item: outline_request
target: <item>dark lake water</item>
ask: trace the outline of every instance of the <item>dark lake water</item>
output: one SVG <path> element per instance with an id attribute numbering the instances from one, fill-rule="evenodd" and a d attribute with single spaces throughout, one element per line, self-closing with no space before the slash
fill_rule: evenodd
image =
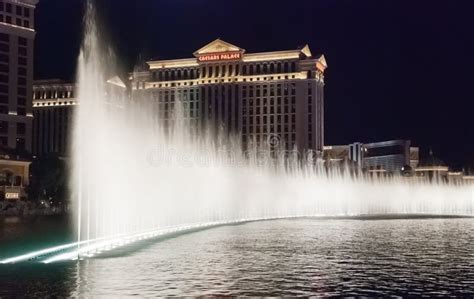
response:
<path id="1" fill-rule="evenodd" d="M 4 218 L 0 217 L 0 260 L 9 257 L 18 255 L 40 249 L 69 242 L 72 238 L 70 232 L 72 227 L 69 223 L 69 217 L 64 215 L 62 216 L 39 216 L 26 218 L 9 216 Z"/>
<path id="2" fill-rule="evenodd" d="M 32 263 L 0 266 L 0 297 L 17 296 L 127 296 L 131 295 L 154 296 L 246 295 L 251 296 L 299 296 L 318 295 L 322 296 L 343 295 L 388 296 L 392 295 L 411 296 L 421 295 L 432 296 L 474 296 L 474 219 L 432 219 L 364 220 L 340 219 L 326 220 L 302 219 L 298 220 L 281 220 L 220 227 L 156 241 L 149 241 L 88 260 L 47 265 Z M 19 224 L 1 227 L 0 244 L 0 256 L 22 246 L 33 247 L 35 242 L 55 243 L 67 238 L 67 225 L 64 219 L 50 220 L 36 220 L 36 226 L 29 229 L 43 235 L 31 242 L 33 234 Z"/>

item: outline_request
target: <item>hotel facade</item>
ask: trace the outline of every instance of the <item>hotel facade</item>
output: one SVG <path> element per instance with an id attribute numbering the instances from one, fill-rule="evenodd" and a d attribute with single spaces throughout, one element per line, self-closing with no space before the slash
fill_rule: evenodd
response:
<path id="1" fill-rule="evenodd" d="M 34 117 L 33 124 L 32 144 L 33 154 L 36 156 L 42 156 L 52 154 L 60 156 L 67 156 L 69 149 L 71 140 L 73 117 L 76 104 L 77 106 L 76 88 L 75 84 L 62 81 L 58 79 L 52 80 L 43 80 L 34 82 L 33 91 L 33 113 Z"/>
<path id="2" fill-rule="evenodd" d="M 313 58 L 308 46 L 295 50 L 249 54 L 243 49 L 217 39 L 194 53 L 194 58 L 173 60 L 149 61 L 145 68 L 132 73 L 128 82 L 124 83 L 131 92 L 132 97 L 145 101 L 151 101 L 158 117 L 166 123 L 172 122 L 174 106 L 177 101 L 182 101 L 185 116 L 197 128 L 223 129 L 230 133 L 240 136 L 244 149 L 251 144 L 274 147 L 289 150 L 296 148 L 302 151 L 310 150 L 322 153 L 324 141 L 324 71 L 327 65 L 324 56 Z M 50 154 L 67 155 L 74 107 L 78 104 L 76 97 L 75 84 L 62 82 L 58 80 L 35 81 L 33 93 L 33 112 L 34 116 L 33 143 L 33 154 L 39 156 Z"/>
<path id="3" fill-rule="evenodd" d="M 169 60 L 149 61 L 145 70 L 134 72 L 130 79 L 134 95 L 146 94 L 146 99 L 152 98 L 162 119 L 168 120 L 172 118 L 171 111 L 178 100 L 183 103 L 186 117 L 199 127 L 221 128 L 240 137 L 245 150 L 250 144 L 261 146 L 266 144 L 288 150 L 297 149 L 301 151 L 314 151 L 322 154 L 324 142 L 324 72 L 327 66 L 324 56 L 314 57 L 307 45 L 295 50 L 257 53 L 247 53 L 246 50 L 218 39 L 193 53 L 193 58 Z"/>
<path id="4" fill-rule="evenodd" d="M 38 0 L 0 0 L 0 146 L 20 151 L 31 152 L 32 146 L 31 142 L 32 126 L 32 94 L 33 72 L 33 57 L 35 33 L 34 26 L 34 11 Z"/>
<path id="5" fill-rule="evenodd" d="M 34 16 L 37 0 L 0 0 L 0 199 L 15 200 L 26 198 L 26 187 L 29 183 L 29 168 L 30 162 L 28 157 L 32 149 L 32 93 L 33 71 L 34 43 L 36 33 L 34 27 Z"/>

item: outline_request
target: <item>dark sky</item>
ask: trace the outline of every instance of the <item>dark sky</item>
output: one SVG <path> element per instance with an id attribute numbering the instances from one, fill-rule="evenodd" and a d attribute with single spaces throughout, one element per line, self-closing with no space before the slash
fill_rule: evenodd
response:
<path id="1" fill-rule="evenodd" d="M 329 65 L 326 75 L 325 114 L 326 144 L 343 144 L 358 141 L 367 142 L 394 139 L 411 139 L 415 145 L 420 146 L 424 156 L 431 147 L 437 156 L 452 166 L 458 167 L 474 161 L 474 1 L 396 0 L 301 0 L 295 1 L 253 0 L 97 0 L 102 26 L 108 31 L 112 45 L 126 68 L 131 69 L 141 55 L 146 58 L 191 58 L 194 51 L 218 37 L 252 52 L 291 49 L 309 43 L 313 53 L 324 53 Z M 74 79 L 76 61 L 82 34 L 82 19 L 84 0 L 41 0 L 37 8 L 36 79 L 55 78 Z"/>

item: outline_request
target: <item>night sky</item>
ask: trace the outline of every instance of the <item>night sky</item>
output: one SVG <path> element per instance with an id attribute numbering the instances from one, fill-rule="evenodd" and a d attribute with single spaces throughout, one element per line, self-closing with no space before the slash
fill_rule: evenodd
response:
<path id="1" fill-rule="evenodd" d="M 457 168 L 467 164 L 474 165 L 474 1 L 352 0 L 308 0 L 288 1 L 266 0 L 97 0 L 103 27 L 108 31 L 112 46 L 128 71 L 140 58 L 191 58 L 194 51 L 218 37 L 252 52 L 293 49 L 308 43 L 314 55 L 324 53 L 329 65 L 326 73 L 325 106 L 326 144 L 345 144 L 357 141 L 366 142 L 396 139 L 411 139 L 415 145 L 421 147 L 422 156 L 426 156 L 430 147 L 438 158 Z M 40 0 L 36 13 L 37 23 L 36 64 L 35 79 L 59 78 L 74 80 L 76 62 L 82 35 L 83 0 Z"/>

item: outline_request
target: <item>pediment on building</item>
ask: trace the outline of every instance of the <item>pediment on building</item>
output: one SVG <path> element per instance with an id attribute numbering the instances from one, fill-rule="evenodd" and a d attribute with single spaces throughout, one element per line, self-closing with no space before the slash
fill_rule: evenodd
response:
<path id="1" fill-rule="evenodd" d="M 127 87 L 123 80 L 118 76 L 115 76 L 107 80 L 107 83 L 123 88 L 125 88 Z"/>
<path id="2" fill-rule="evenodd" d="M 310 57 L 312 56 L 312 54 L 310 49 L 308 45 L 306 44 L 305 46 L 301 48 L 301 51 L 305 56 Z"/>
<path id="3" fill-rule="evenodd" d="M 327 63 L 324 55 L 322 55 L 317 59 L 316 64 L 316 66 L 320 71 L 324 73 L 324 72 L 327 67 Z"/>
<path id="4" fill-rule="evenodd" d="M 245 50 L 234 45 L 226 42 L 220 39 L 217 39 L 212 42 L 206 45 L 195 52 L 194 53 L 195 56 L 199 56 L 202 55 L 215 53 L 232 52 L 241 52 L 241 53 L 245 52 Z"/>
<path id="5" fill-rule="evenodd" d="M 327 62 L 324 55 L 321 55 L 319 59 L 318 60 L 326 69 L 327 67 Z"/>
<path id="6" fill-rule="evenodd" d="M 38 0 L 16 0 L 19 2 L 17 3 L 31 5 L 35 5 L 40 1 Z"/>

